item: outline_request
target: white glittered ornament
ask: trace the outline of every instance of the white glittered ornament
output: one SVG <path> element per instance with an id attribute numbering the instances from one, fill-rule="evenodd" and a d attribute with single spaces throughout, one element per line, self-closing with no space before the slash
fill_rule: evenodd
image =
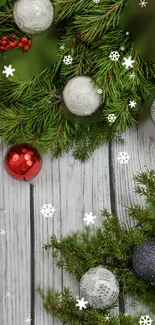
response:
<path id="1" fill-rule="evenodd" d="M 22 31 L 31 35 L 37 34 L 42 32 L 49 28 L 53 20 L 54 14 L 54 10 L 52 4 L 49 0 L 20 0 L 15 3 L 13 10 L 14 20 L 17 25 Z"/>
<path id="2" fill-rule="evenodd" d="M 82 277 L 80 281 L 80 297 L 83 297 L 87 302 L 88 300 L 89 305 L 94 308 L 108 308 L 115 303 L 118 297 L 119 293 L 119 285 L 117 280 L 115 276 L 112 272 L 100 265 L 100 266 L 91 269 L 86 272 Z"/>
<path id="3" fill-rule="evenodd" d="M 94 87 L 93 83 L 91 82 L 91 78 L 86 76 L 77 76 L 79 77 L 75 77 L 68 81 L 63 91 L 63 99 L 66 106 L 69 111 L 75 115 L 80 116 L 88 116 L 95 112 L 98 109 L 102 102 L 102 95 L 97 92 L 98 89 Z"/>
<path id="4" fill-rule="evenodd" d="M 155 100 L 154 100 L 151 107 L 151 112 L 150 110 L 152 120 L 155 125 Z"/>

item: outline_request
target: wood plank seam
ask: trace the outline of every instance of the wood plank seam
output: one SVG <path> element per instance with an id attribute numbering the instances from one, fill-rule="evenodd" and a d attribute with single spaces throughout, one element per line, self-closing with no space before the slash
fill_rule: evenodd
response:
<path id="1" fill-rule="evenodd" d="M 112 144 L 109 144 L 108 148 L 109 160 L 109 175 L 110 191 L 110 199 L 111 209 L 112 213 L 116 214 L 117 212 L 116 206 L 115 193 L 115 189 L 113 185 L 114 173 L 113 165 L 112 160 Z M 119 296 L 119 313 L 125 313 L 125 302 L 123 298 Z"/>
<path id="2" fill-rule="evenodd" d="M 30 250 L 31 268 L 31 290 L 30 288 L 31 296 L 30 302 L 31 304 L 31 308 L 30 310 L 31 316 L 32 322 L 31 320 L 31 325 L 35 325 L 35 238 L 34 219 L 34 185 L 32 184 L 30 184 Z"/>

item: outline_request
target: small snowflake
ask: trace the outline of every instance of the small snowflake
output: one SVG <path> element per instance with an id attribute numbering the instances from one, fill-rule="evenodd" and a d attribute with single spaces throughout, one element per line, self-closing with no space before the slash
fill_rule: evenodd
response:
<path id="1" fill-rule="evenodd" d="M 13 76 L 13 72 L 17 69 L 12 68 L 12 65 L 7 66 L 9 67 L 5 66 L 4 67 L 4 71 L 3 69 L 2 73 L 7 75 L 6 76 L 8 79 L 9 75 L 12 76 Z"/>
<path id="2" fill-rule="evenodd" d="M 153 321 L 150 317 L 149 315 L 143 315 L 145 316 L 141 316 L 139 322 L 140 325 L 151 325 Z"/>
<path id="3" fill-rule="evenodd" d="M 124 46 L 120 47 L 121 52 L 122 51 L 126 50 L 125 49 Z"/>
<path id="4" fill-rule="evenodd" d="M 55 209 L 52 205 L 53 204 L 43 204 L 43 206 L 40 211 L 42 213 L 45 219 L 46 218 L 53 217 L 54 214 L 56 210 Z"/>
<path id="5" fill-rule="evenodd" d="M 140 4 L 141 8 L 144 7 L 146 7 L 146 4 L 149 3 L 144 0 L 140 0 L 139 6 Z"/>
<path id="6" fill-rule="evenodd" d="M 101 89 L 97 89 L 97 93 L 100 94 L 102 94 L 103 90 L 100 88 Z"/>
<path id="7" fill-rule="evenodd" d="M 110 123 L 113 123 L 116 119 L 116 118 L 115 114 L 109 114 L 107 118 Z"/>
<path id="8" fill-rule="evenodd" d="M 111 316 L 110 315 L 109 313 L 108 315 L 104 315 L 107 317 L 105 317 L 105 321 L 110 321 Z"/>
<path id="9" fill-rule="evenodd" d="M 89 225 L 90 223 L 94 224 L 94 222 L 95 224 L 94 219 L 96 219 L 96 216 L 93 216 L 93 214 L 91 211 L 88 215 L 88 213 L 85 213 L 85 218 L 82 219 L 87 223 L 85 224 Z"/>
<path id="10" fill-rule="evenodd" d="M 64 44 L 63 46 L 62 44 L 60 47 L 60 50 L 64 50 L 65 48 Z"/>
<path id="11" fill-rule="evenodd" d="M 8 298 L 10 295 L 9 291 L 6 295 Z"/>
<path id="12" fill-rule="evenodd" d="M 136 106 L 136 102 L 135 101 L 131 101 L 131 99 L 129 103 L 130 108 L 132 108 Z"/>
<path id="13" fill-rule="evenodd" d="M 129 32 L 127 30 L 126 35 L 129 35 Z"/>
<path id="14" fill-rule="evenodd" d="M 0 235 L 2 236 L 6 234 L 6 230 L 4 229 L 0 229 Z"/>
<path id="15" fill-rule="evenodd" d="M 80 310 L 82 310 L 82 308 L 86 309 L 86 304 L 88 304 L 88 302 L 83 300 L 85 299 L 83 298 L 79 299 L 77 296 L 77 302 L 76 306 L 79 307 Z"/>
<path id="16" fill-rule="evenodd" d="M 29 316 L 29 318 L 26 317 L 25 321 L 28 325 L 29 324 L 31 323 L 32 319 L 31 320 Z"/>
<path id="17" fill-rule="evenodd" d="M 64 56 L 63 60 L 64 64 L 68 65 L 72 63 L 73 59 L 69 54 L 68 56 Z"/>
<path id="18" fill-rule="evenodd" d="M 117 158 L 121 165 L 122 164 L 128 163 L 128 162 L 130 158 L 130 157 L 127 152 L 121 152 L 119 153 Z"/>
<path id="19" fill-rule="evenodd" d="M 131 56 L 127 58 L 124 58 L 124 63 L 123 64 L 126 68 L 130 68 L 128 67 L 133 68 L 133 63 L 134 65 L 135 60 L 132 60 L 131 57 Z"/>
<path id="20" fill-rule="evenodd" d="M 130 78 L 133 79 L 135 78 L 135 73 L 133 71 L 130 75 Z"/>
<path id="21" fill-rule="evenodd" d="M 120 56 L 121 55 L 117 52 L 119 51 L 111 51 L 109 57 L 112 61 L 118 61 L 118 60 Z"/>
<path id="22" fill-rule="evenodd" d="M 94 3 L 99 3 L 101 1 L 99 0 L 93 0 Z"/>

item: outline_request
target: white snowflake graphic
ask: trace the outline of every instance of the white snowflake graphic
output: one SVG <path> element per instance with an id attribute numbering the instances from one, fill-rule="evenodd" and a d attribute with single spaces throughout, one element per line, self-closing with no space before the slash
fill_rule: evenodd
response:
<path id="1" fill-rule="evenodd" d="M 7 79 L 9 76 L 13 76 L 14 75 L 13 72 L 17 69 L 12 68 L 12 65 L 7 66 L 9 67 L 5 66 L 4 65 L 4 70 L 1 72 L 4 74 L 6 74 Z"/>
<path id="2" fill-rule="evenodd" d="M 6 295 L 8 298 L 10 295 L 9 291 Z"/>
<path id="3" fill-rule="evenodd" d="M 28 325 L 29 324 L 31 323 L 32 319 L 31 320 L 29 316 L 29 318 L 26 317 L 25 321 Z"/>
<path id="4" fill-rule="evenodd" d="M 109 315 L 111 314 L 107 314 L 106 316 L 105 314 L 105 321 L 110 321 L 111 316 Z"/>
<path id="5" fill-rule="evenodd" d="M 43 205 L 40 211 L 43 215 L 45 219 L 46 218 L 53 217 L 54 214 L 56 210 L 55 209 L 52 205 L 53 204 L 43 204 Z"/>
<path id="6" fill-rule="evenodd" d="M 135 78 L 135 73 L 133 71 L 130 75 L 130 78 L 133 79 Z"/>
<path id="7" fill-rule="evenodd" d="M 139 6 L 140 4 L 141 8 L 146 7 L 146 4 L 149 3 L 144 0 L 140 0 Z"/>
<path id="8" fill-rule="evenodd" d="M 94 213 L 90 212 L 89 214 L 87 213 L 85 213 L 85 218 L 82 219 L 87 223 L 85 224 L 89 225 L 90 223 L 94 224 L 94 222 L 95 224 L 94 219 L 96 219 L 96 216 L 92 214 Z"/>
<path id="9" fill-rule="evenodd" d="M 99 3 L 101 1 L 99 0 L 93 0 L 94 3 Z"/>
<path id="10" fill-rule="evenodd" d="M 123 64 L 126 68 L 130 68 L 128 67 L 133 68 L 133 63 L 134 65 L 135 60 L 132 60 L 131 57 L 131 56 L 127 58 L 124 58 L 124 63 Z"/>
<path id="11" fill-rule="evenodd" d="M 120 49 L 122 51 L 126 50 L 125 49 L 123 45 Z"/>
<path id="12" fill-rule="evenodd" d="M 83 298 L 79 299 L 77 296 L 77 302 L 76 306 L 78 306 L 80 310 L 82 310 L 82 308 L 86 309 L 86 304 L 88 304 L 88 302 L 83 300 L 85 299 Z"/>
<path id="13" fill-rule="evenodd" d="M 69 54 L 68 56 L 64 56 L 63 60 L 64 64 L 68 65 L 72 63 L 73 59 Z"/>
<path id="14" fill-rule="evenodd" d="M 130 108 L 132 108 L 136 106 L 136 102 L 135 101 L 131 101 L 131 99 L 129 103 Z"/>
<path id="15" fill-rule="evenodd" d="M 0 229 L 0 235 L 2 236 L 6 234 L 6 230 L 4 229 Z"/>
<path id="16" fill-rule="evenodd" d="M 65 48 L 64 44 L 63 46 L 62 44 L 60 47 L 60 50 L 64 50 Z"/>
<path id="17" fill-rule="evenodd" d="M 127 30 L 126 35 L 129 35 L 129 32 Z"/>
<path id="18" fill-rule="evenodd" d="M 117 52 L 119 51 L 111 51 L 109 57 L 112 61 L 118 61 L 118 60 L 120 56 L 121 55 Z"/>
<path id="19" fill-rule="evenodd" d="M 102 94 L 103 90 L 100 88 L 101 89 L 97 89 L 97 93 L 100 94 Z"/>
<path id="20" fill-rule="evenodd" d="M 143 315 L 145 316 L 141 316 L 139 322 L 140 325 L 151 325 L 153 321 L 150 317 L 149 315 Z"/>
<path id="21" fill-rule="evenodd" d="M 109 114 L 107 118 L 110 123 L 113 123 L 116 119 L 116 118 L 115 114 Z"/>
<path id="22" fill-rule="evenodd" d="M 130 157 L 127 152 L 120 152 L 118 155 L 117 160 L 121 163 L 119 164 L 123 164 L 128 163 L 128 162 L 130 158 Z"/>

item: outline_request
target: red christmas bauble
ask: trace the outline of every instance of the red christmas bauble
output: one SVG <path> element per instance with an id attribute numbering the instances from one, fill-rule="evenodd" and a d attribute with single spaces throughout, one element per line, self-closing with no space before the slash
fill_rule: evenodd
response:
<path id="1" fill-rule="evenodd" d="M 19 180 L 23 180 L 25 181 L 30 180 L 37 175 L 41 168 L 42 164 L 41 156 L 40 155 L 37 150 L 30 145 L 26 144 L 18 144 L 11 147 L 6 154 L 5 159 L 5 167 L 8 173 L 13 177 Z"/>

